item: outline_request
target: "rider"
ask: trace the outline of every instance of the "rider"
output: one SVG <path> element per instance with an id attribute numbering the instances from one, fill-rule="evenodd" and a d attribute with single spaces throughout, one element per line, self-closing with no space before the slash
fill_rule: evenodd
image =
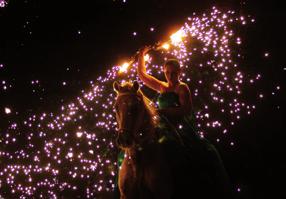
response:
<path id="1" fill-rule="evenodd" d="M 194 170 L 195 175 L 202 175 L 196 178 L 203 181 L 203 190 L 207 190 L 207 185 L 213 191 L 206 194 L 217 193 L 217 196 L 223 196 L 228 198 L 232 198 L 232 193 L 226 172 L 224 166 L 216 149 L 213 145 L 204 138 L 199 136 L 195 126 L 195 119 L 192 106 L 191 92 L 187 84 L 179 80 L 181 72 L 180 63 L 175 59 L 170 59 L 165 62 L 163 69 L 166 81 L 161 81 L 151 75 L 147 74 L 144 57 L 145 55 L 151 48 L 147 46 L 139 51 L 138 64 L 137 72 L 139 77 L 147 87 L 151 88 L 159 93 L 158 102 L 158 112 L 162 122 L 159 122 L 164 126 L 172 129 L 173 134 L 180 134 L 177 137 L 181 138 L 189 157 L 191 157 L 192 170 Z"/>
<path id="2" fill-rule="evenodd" d="M 139 78 L 143 81 L 145 85 L 152 89 L 156 91 L 160 94 L 158 98 L 158 113 L 165 122 L 161 122 L 161 126 L 165 127 L 165 129 L 167 125 L 170 129 L 170 125 L 177 132 L 179 132 L 180 136 L 183 140 L 183 142 L 196 140 L 200 139 L 198 134 L 196 133 L 195 122 L 195 118 L 193 112 L 191 95 L 190 90 L 187 84 L 179 80 L 181 70 L 179 62 L 175 59 L 170 59 L 166 61 L 163 67 L 164 74 L 167 81 L 161 81 L 154 77 L 146 73 L 146 70 L 144 56 L 151 49 L 148 47 L 144 47 L 139 53 L 138 67 L 137 70 Z"/>

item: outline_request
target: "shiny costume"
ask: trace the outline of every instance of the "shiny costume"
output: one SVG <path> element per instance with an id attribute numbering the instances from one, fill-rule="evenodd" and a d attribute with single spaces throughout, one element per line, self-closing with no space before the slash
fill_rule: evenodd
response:
<path id="1" fill-rule="evenodd" d="M 191 112 L 191 113 L 181 118 L 175 118 L 170 119 L 163 115 L 160 115 L 160 121 L 158 127 L 164 131 L 168 133 L 167 137 L 172 139 L 172 135 L 173 136 L 177 137 L 174 139 L 181 139 L 184 145 L 191 144 L 191 143 L 196 144 L 196 142 L 199 142 L 200 138 L 198 134 L 196 133 L 197 131 L 195 123 L 195 116 L 193 112 Z M 161 109 L 180 106 L 179 97 L 175 92 L 164 92 L 159 95 L 157 99 L 158 104 L 158 108 Z"/>
<path id="2" fill-rule="evenodd" d="M 182 117 L 172 118 L 162 115 L 160 115 L 160 121 L 158 127 L 160 137 L 159 142 L 164 143 L 174 143 L 172 144 L 167 144 L 167 152 L 170 157 L 170 161 L 173 161 L 178 152 L 183 154 L 187 157 L 189 166 L 182 168 L 180 164 L 176 169 L 179 170 L 185 169 L 190 170 L 188 185 L 195 187 L 191 192 L 197 192 L 198 196 L 209 198 L 210 197 L 214 197 L 233 198 L 233 196 L 229 180 L 222 161 L 219 154 L 214 146 L 206 139 L 200 136 L 197 131 L 194 112 L 192 112 Z M 161 109 L 180 106 L 180 103 L 178 94 L 174 92 L 164 92 L 159 95 L 157 99 L 158 108 Z M 178 147 L 173 141 L 174 141 L 183 147 Z"/>

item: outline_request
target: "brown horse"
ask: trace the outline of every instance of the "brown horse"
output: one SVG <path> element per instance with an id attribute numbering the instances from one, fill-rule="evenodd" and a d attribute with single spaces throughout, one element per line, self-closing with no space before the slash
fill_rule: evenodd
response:
<path id="1" fill-rule="evenodd" d="M 168 199 L 172 197 L 174 188 L 172 182 L 171 169 L 167 161 L 166 155 L 161 145 L 157 142 L 158 138 L 155 129 L 157 114 L 150 100 L 145 97 L 140 90 L 138 82 L 130 83 L 126 83 L 122 85 L 114 81 L 113 87 L 117 94 L 115 105 L 117 124 L 118 122 L 118 132 L 117 143 L 120 148 L 124 150 L 125 156 L 119 172 L 119 179 L 118 181 L 121 199 L 133 199 L 146 198 L 150 199 L 154 198 L 159 199 Z"/>

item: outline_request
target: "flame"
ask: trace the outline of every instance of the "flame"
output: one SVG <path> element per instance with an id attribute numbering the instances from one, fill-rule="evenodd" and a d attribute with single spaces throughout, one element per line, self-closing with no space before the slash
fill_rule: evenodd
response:
<path id="1" fill-rule="evenodd" d="M 119 68 L 119 73 L 126 73 L 128 68 L 130 65 L 130 64 L 126 62 L 122 64 Z"/>
<path id="2" fill-rule="evenodd" d="M 183 38 L 184 37 L 186 36 L 185 32 L 182 30 L 180 30 L 170 36 L 171 42 L 174 46 L 175 45 L 181 42 L 182 42 Z"/>

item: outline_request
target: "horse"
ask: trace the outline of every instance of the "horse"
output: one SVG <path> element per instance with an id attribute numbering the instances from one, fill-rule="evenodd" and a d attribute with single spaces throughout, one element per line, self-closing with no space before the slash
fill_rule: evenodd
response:
<path id="1" fill-rule="evenodd" d="M 118 183 L 121 199 L 138 199 L 142 198 L 155 199 L 167 199 L 172 198 L 174 190 L 172 179 L 171 168 L 167 160 L 166 154 L 162 146 L 158 142 L 158 136 L 155 129 L 157 119 L 157 113 L 151 101 L 146 97 L 143 94 L 139 88 L 139 84 L 135 81 L 134 83 L 126 83 L 122 86 L 117 82 L 113 82 L 113 87 L 117 94 L 116 100 L 114 106 L 116 114 L 116 118 L 118 127 L 117 145 L 124 151 L 125 155 L 119 173 Z"/>
<path id="2" fill-rule="evenodd" d="M 160 118 L 153 103 L 145 96 L 139 88 L 139 84 L 136 80 L 133 84 L 128 82 L 121 85 L 117 82 L 113 82 L 113 87 L 117 94 L 116 100 L 114 105 L 118 127 L 117 144 L 124 152 L 125 156 L 120 169 L 119 174 L 118 182 L 121 199 L 159 199 L 182 198 L 198 198 L 203 199 L 213 197 L 232 199 L 233 195 L 225 171 L 218 153 L 214 147 L 208 141 L 203 139 L 197 142 L 197 146 L 194 144 L 192 149 L 188 151 L 186 147 L 182 146 L 179 142 L 166 142 L 163 145 L 160 141 L 161 136 L 156 127 Z"/>

